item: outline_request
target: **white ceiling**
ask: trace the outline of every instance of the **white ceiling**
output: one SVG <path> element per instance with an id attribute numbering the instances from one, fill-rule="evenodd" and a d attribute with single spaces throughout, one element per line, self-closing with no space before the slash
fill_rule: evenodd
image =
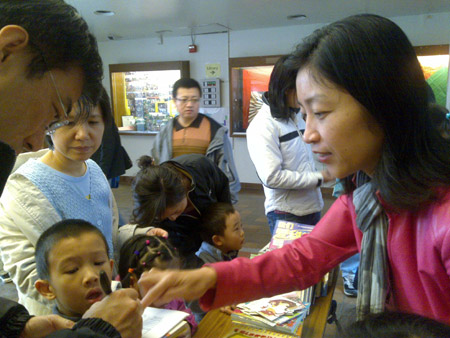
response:
<path id="1" fill-rule="evenodd" d="M 195 34 L 205 34 L 226 31 L 227 27 L 232 31 L 293 25 L 331 22 L 353 14 L 364 13 L 372 13 L 390 17 L 446 12 L 450 12 L 450 0 L 66 0 L 78 9 L 87 22 L 99 41 L 106 41 L 110 35 L 118 39 L 133 39 L 151 37 L 159 37 L 157 31 L 170 30 L 163 36 L 183 36 L 190 35 L 191 31 Z M 110 10 L 115 12 L 115 16 L 99 16 L 92 13 L 96 10 Z M 305 14 L 307 18 L 301 21 L 288 20 L 287 15 Z"/>

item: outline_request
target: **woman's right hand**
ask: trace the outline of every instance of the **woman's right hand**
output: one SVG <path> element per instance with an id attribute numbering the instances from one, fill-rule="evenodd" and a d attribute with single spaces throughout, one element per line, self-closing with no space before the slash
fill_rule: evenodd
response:
<path id="1" fill-rule="evenodd" d="M 206 291 L 216 286 L 217 276 L 216 271 L 210 267 L 201 267 L 203 268 L 192 270 L 161 270 L 154 268 L 149 271 L 142 274 L 138 282 L 140 293 L 142 297 L 141 303 L 145 307 L 152 305 L 157 307 L 167 303 L 176 298 L 181 298 L 188 301 L 200 298 Z"/>

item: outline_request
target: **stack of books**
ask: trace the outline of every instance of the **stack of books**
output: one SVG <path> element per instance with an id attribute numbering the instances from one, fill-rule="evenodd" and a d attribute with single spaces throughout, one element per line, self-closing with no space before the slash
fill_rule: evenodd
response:
<path id="1" fill-rule="evenodd" d="M 314 229 L 314 226 L 292 222 L 280 220 L 276 222 L 276 226 L 274 230 L 274 234 L 266 250 L 269 251 L 280 248 L 285 245 L 290 243 L 296 239 L 308 234 Z M 314 303 L 315 297 L 322 297 L 327 295 L 328 291 L 328 287 L 330 278 L 331 278 L 330 273 L 327 273 L 322 279 L 319 283 L 309 288 L 304 297 L 310 297 L 304 299 L 304 301 L 311 304 Z"/>
<path id="2" fill-rule="evenodd" d="M 247 303 L 239 304 L 231 316 L 233 324 L 233 330 L 228 337 L 259 337 L 255 334 L 265 333 L 262 337 L 300 337 L 305 317 L 309 314 L 309 310 L 316 297 L 326 296 L 328 291 L 328 281 L 331 280 L 328 272 L 319 283 L 304 290 L 262 299 Z M 250 257 L 258 256 L 272 250 L 280 248 L 285 245 L 290 243 L 296 239 L 308 234 L 314 229 L 314 226 L 292 222 L 279 220 L 276 224 L 273 236 L 270 243 L 257 254 Z M 281 301 L 286 298 L 291 300 L 297 306 L 289 307 L 287 301 Z M 279 302 L 275 302 L 278 298 Z"/>
<path id="3" fill-rule="evenodd" d="M 238 305 L 231 315 L 231 319 L 235 327 L 248 327 L 267 330 L 287 334 L 286 336 L 300 336 L 302 327 L 303 320 L 308 312 L 309 305 L 302 302 L 303 297 L 304 299 L 303 291 L 292 292 L 272 297 L 244 303 Z"/>

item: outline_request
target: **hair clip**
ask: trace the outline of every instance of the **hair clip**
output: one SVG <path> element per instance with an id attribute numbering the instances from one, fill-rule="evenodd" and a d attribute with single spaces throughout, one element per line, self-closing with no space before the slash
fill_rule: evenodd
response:
<path id="1" fill-rule="evenodd" d="M 446 114 L 446 119 L 449 120 L 450 120 L 450 112 Z"/>
<path id="2" fill-rule="evenodd" d="M 133 273 L 134 271 L 134 269 L 133 268 L 129 268 L 128 271 L 129 273 Z"/>
<path id="3" fill-rule="evenodd" d="M 140 253 L 137 249 L 135 252 L 134 250 L 134 254 L 138 256 L 139 256 L 139 252 Z"/>
<path id="4" fill-rule="evenodd" d="M 146 245 L 149 245 L 150 244 L 150 240 L 146 240 Z"/>

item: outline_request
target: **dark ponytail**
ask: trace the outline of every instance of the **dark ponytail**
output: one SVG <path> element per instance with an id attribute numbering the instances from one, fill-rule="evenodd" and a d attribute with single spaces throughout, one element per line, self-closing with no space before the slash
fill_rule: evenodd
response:
<path id="1" fill-rule="evenodd" d="M 163 214 L 167 207 L 171 207 L 179 203 L 186 197 L 187 191 L 183 183 L 183 176 L 174 168 L 164 165 L 154 165 L 154 160 L 149 156 L 145 155 L 139 158 L 138 163 L 140 170 L 133 181 L 132 188 L 134 202 L 133 221 L 141 227 L 147 227 L 158 223 L 162 214 Z"/>

